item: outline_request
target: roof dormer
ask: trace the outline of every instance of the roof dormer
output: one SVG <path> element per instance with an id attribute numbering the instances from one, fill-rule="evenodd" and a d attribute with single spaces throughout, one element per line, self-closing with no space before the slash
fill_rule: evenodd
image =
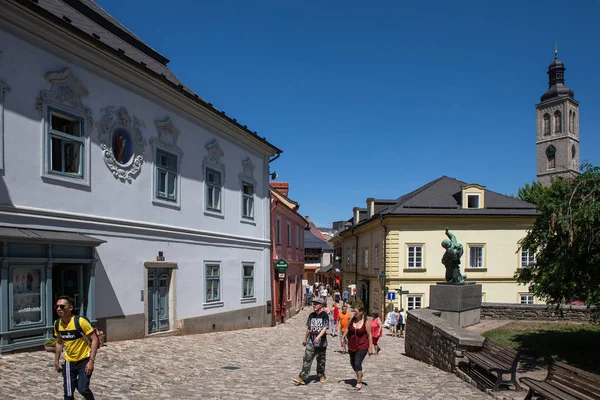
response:
<path id="1" fill-rule="evenodd" d="M 483 209 L 485 206 L 484 198 L 485 192 L 485 187 L 477 184 L 470 184 L 461 186 L 461 190 L 462 196 L 461 195 L 463 209 Z"/>

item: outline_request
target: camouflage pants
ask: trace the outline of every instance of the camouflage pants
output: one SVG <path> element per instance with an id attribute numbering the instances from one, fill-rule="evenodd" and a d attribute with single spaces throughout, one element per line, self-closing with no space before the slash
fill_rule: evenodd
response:
<path id="1" fill-rule="evenodd" d="M 313 360 L 316 356 L 317 362 L 317 374 L 319 378 L 325 377 L 326 353 L 326 348 L 315 348 L 312 343 L 308 341 L 305 349 L 305 353 L 303 359 L 303 365 L 299 377 L 305 380 L 308 378 Z"/>

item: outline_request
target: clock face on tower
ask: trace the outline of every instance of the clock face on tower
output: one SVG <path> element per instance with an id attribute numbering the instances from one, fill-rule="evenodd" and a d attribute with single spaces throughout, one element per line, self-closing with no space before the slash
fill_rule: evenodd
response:
<path id="1" fill-rule="evenodd" d="M 550 157 L 554 155 L 555 155 L 556 151 L 556 147 L 553 145 L 549 145 L 546 149 L 546 155 Z"/>

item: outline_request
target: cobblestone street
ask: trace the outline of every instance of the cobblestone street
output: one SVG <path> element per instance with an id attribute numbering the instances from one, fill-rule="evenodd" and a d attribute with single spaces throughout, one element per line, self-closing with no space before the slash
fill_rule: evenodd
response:
<path id="1" fill-rule="evenodd" d="M 364 387 L 359 393 L 352 390 L 355 376 L 350 366 L 347 355 L 340 353 L 339 337 L 328 337 L 330 346 L 327 352 L 327 382 L 322 384 L 315 380 L 304 386 L 295 386 L 291 379 L 298 376 L 304 350 L 301 344 L 308 308 L 278 327 L 225 332 L 211 334 L 155 338 L 110 343 L 99 351 L 91 386 L 97 399 L 203 399 L 229 398 L 250 399 L 338 399 L 348 396 L 355 398 L 416 399 L 491 399 L 457 377 L 404 356 L 403 339 L 386 336 L 379 340 L 383 351 L 377 356 L 368 357 L 364 363 Z M 53 354 L 41 351 L 0 356 L 0 399 L 62 399 L 62 379 L 53 369 Z M 311 371 L 311 379 L 316 379 L 315 362 Z"/>

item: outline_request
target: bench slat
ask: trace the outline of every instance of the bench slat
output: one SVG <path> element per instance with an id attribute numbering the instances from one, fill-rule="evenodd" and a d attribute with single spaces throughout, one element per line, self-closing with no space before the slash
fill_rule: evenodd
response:
<path id="1" fill-rule="evenodd" d="M 548 375 L 544 381 L 539 381 L 524 377 L 519 380 L 529 387 L 538 394 L 550 399 L 600 400 L 600 376 L 590 373 L 560 362 L 554 362 L 551 366 Z"/>
<path id="2" fill-rule="evenodd" d="M 520 378 L 520 382 L 532 389 L 538 394 L 543 396 L 547 399 L 566 400 L 581 400 L 581 398 L 575 397 L 567 393 L 563 392 L 555 387 L 544 381 L 538 381 L 531 378 L 525 378 Z"/>

